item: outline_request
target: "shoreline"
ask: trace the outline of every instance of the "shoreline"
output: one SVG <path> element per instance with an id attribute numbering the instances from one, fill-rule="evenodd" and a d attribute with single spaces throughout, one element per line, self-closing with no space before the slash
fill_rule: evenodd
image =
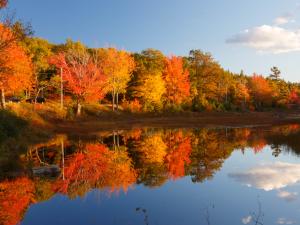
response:
<path id="1" fill-rule="evenodd" d="M 97 117 L 90 117 L 82 119 L 77 119 L 74 121 L 67 121 L 63 120 L 50 122 L 57 125 L 51 127 L 55 133 L 68 133 L 83 134 L 92 133 L 105 130 L 119 130 L 123 129 L 125 130 L 144 127 L 145 128 L 149 127 L 154 128 L 213 128 L 236 127 L 252 127 L 263 126 L 282 125 L 292 123 L 300 123 L 300 111 L 295 111 L 281 112 L 274 111 L 270 112 L 246 112 L 242 113 L 232 112 L 208 112 L 190 113 L 170 114 L 152 115 L 134 114 L 120 115 Z"/>

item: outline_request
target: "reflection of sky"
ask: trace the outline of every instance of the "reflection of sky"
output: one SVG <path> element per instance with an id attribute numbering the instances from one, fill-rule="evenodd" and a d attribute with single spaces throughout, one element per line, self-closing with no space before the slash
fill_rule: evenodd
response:
<path id="1" fill-rule="evenodd" d="M 299 212 L 300 208 L 298 196 L 299 186 L 294 184 L 300 181 L 300 160 L 294 156 L 281 154 L 278 158 L 273 157 L 268 147 L 262 152 L 256 155 L 249 149 L 244 155 L 239 151 L 235 151 L 213 178 L 203 183 L 192 183 L 190 176 L 179 180 L 166 182 L 163 186 L 153 189 L 138 184 L 134 190 L 129 190 L 127 194 L 121 193 L 117 196 L 97 198 L 99 192 L 94 190 L 82 199 L 78 198 L 71 200 L 64 196 L 58 195 L 48 201 L 32 205 L 26 214 L 22 225 L 49 224 L 75 224 L 106 224 L 110 225 L 117 224 L 143 224 L 143 214 L 135 212 L 136 207 L 141 207 L 147 209 L 150 224 L 170 224 L 175 225 L 188 224 L 192 225 L 205 224 L 206 211 L 202 210 L 212 205 L 209 209 L 210 224 L 233 225 L 253 224 L 252 214 L 258 211 L 257 198 L 259 196 L 264 216 L 264 224 L 268 225 L 285 224 L 299 224 L 300 218 Z M 250 185 L 256 188 L 248 188 L 240 183 Z M 257 173 L 259 174 L 258 179 L 255 178 Z"/>
<path id="2" fill-rule="evenodd" d="M 277 224 L 288 225 L 296 224 L 296 222 L 295 221 L 284 218 L 278 218 L 277 223 L 276 221 Z"/>
<path id="3" fill-rule="evenodd" d="M 249 224 L 252 220 L 252 216 L 249 215 L 249 216 L 242 218 L 242 223 L 245 224 Z"/>
<path id="4" fill-rule="evenodd" d="M 300 164 L 296 164 L 283 162 L 278 162 L 264 165 L 260 165 L 243 172 L 239 172 L 229 173 L 229 177 L 233 178 L 237 181 L 251 187 L 254 187 L 268 191 L 276 189 L 280 189 L 299 182 L 300 180 Z M 284 193 L 282 196 L 284 197 Z"/>
<path id="5" fill-rule="evenodd" d="M 277 195 L 278 197 L 283 199 L 289 202 L 294 201 L 297 199 L 298 195 L 298 193 L 296 192 L 280 191 L 279 191 Z"/>

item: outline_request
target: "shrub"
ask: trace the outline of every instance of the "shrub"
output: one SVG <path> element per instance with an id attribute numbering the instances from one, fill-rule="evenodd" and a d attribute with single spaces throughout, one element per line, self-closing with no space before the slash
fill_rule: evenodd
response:
<path id="1" fill-rule="evenodd" d="M 16 116 L 13 112 L 5 110 L 0 110 L 0 141 L 2 141 L 7 138 L 12 137 L 16 137 L 26 128 L 28 124 L 27 121 L 24 120 Z"/>
<path id="2" fill-rule="evenodd" d="M 138 99 L 134 99 L 133 101 L 124 101 L 122 104 L 122 108 L 123 106 L 124 111 L 135 112 L 133 113 L 140 112 L 141 112 L 142 108 L 142 106 L 139 101 Z"/>

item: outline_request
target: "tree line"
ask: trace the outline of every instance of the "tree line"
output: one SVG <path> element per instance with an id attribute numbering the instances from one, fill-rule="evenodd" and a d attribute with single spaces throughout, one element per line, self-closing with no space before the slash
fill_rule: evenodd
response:
<path id="1" fill-rule="evenodd" d="M 121 109 L 133 112 L 189 111 L 226 111 L 263 110 L 267 108 L 288 108 L 299 104 L 300 83 L 287 82 L 282 79 L 280 70 L 276 67 L 271 68 L 270 75 L 266 77 L 259 74 L 247 75 L 242 72 L 234 73 L 224 69 L 210 54 L 197 49 L 190 51 L 188 56 L 165 56 L 161 51 L 154 49 L 148 49 L 134 53 L 112 47 L 104 48 L 90 48 L 78 41 L 67 40 L 62 44 L 53 44 L 44 39 L 31 36 L 32 32 L 25 27 L 19 22 L 4 24 L 0 24 L 0 74 L 1 106 L 5 110 L 7 100 L 14 101 L 26 100 L 30 102 L 37 103 L 40 97 L 59 102 L 62 110 L 68 107 L 74 107 L 79 116 L 84 105 L 92 102 L 110 104 L 113 111 Z"/>

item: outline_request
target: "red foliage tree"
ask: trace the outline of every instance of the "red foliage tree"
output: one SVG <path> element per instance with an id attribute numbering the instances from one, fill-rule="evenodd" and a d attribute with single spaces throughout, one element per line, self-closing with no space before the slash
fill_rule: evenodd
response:
<path id="1" fill-rule="evenodd" d="M 82 103 L 88 101 L 94 101 L 99 100 L 104 97 L 105 92 L 104 90 L 104 86 L 107 80 L 105 75 L 103 74 L 91 55 L 85 50 L 85 51 L 79 53 L 73 50 L 66 53 L 60 53 L 50 59 L 50 63 L 63 70 L 63 78 L 66 82 L 69 89 L 76 99 L 77 105 L 77 115 L 81 114 Z"/>
<path id="2" fill-rule="evenodd" d="M 166 85 L 166 97 L 168 102 L 172 104 L 180 104 L 187 99 L 190 95 L 190 87 L 189 74 L 188 70 L 184 69 L 183 66 L 183 61 L 181 57 L 172 56 L 172 57 L 166 59 L 166 68 L 164 72 L 164 78 Z"/>
<path id="3" fill-rule="evenodd" d="M 294 104 L 300 104 L 300 100 L 298 92 L 296 90 L 292 90 L 290 94 L 288 100 L 289 98 L 289 103 Z"/>

